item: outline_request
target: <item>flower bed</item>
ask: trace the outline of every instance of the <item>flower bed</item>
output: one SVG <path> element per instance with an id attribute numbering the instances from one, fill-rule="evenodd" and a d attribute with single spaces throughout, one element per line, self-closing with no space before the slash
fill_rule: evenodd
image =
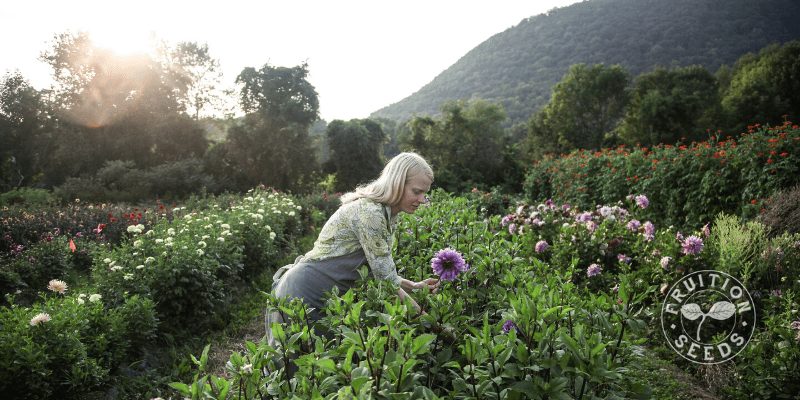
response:
<path id="1" fill-rule="evenodd" d="M 708 223 L 721 211 L 751 219 L 761 211 L 764 201 L 777 190 L 788 188 L 800 183 L 800 128 L 788 121 L 782 125 L 774 127 L 752 126 L 749 131 L 738 138 L 715 136 L 706 141 L 681 144 L 631 148 L 622 146 L 593 152 L 582 150 L 558 157 L 549 156 L 530 167 L 524 186 L 528 200 L 552 198 L 560 202 L 567 201 L 586 210 L 598 203 L 612 203 L 631 193 L 646 193 L 654 203 L 646 215 L 666 225 L 694 227 Z"/>

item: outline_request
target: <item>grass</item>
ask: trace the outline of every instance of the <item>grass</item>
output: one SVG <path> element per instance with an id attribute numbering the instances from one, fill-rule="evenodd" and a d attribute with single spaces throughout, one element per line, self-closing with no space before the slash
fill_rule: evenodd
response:
<path id="1" fill-rule="evenodd" d="M 664 359 L 670 357 L 671 350 L 659 346 L 645 350 L 645 356 L 641 358 L 641 364 L 629 370 L 631 381 L 645 383 L 651 390 L 649 399 L 692 400 L 698 399 L 707 400 L 719 400 L 717 396 L 709 390 L 705 384 L 699 378 L 681 369 L 668 359 Z"/>

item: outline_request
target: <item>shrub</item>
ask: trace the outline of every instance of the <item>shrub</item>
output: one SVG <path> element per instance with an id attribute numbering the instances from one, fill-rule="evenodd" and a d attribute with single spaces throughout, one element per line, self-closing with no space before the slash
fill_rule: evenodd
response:
<path id="1" fill-rule="evenodd" d="M 47 190 L 41 189 L 22 187 L 0 194 L 0 207 L 12 205 L 22 205 L 32 207 L 36 207 L 53 205 L 56 201 L 56 197 Z"/>
<path id="2" fill-rule="evenodd" d="M 18 301 L 27 303 L 35 299 L 37 293 L 47 287 L 48 282 L 52 279 L 63 279 L 70 273 L 70 253 L 66 238 L 62 236 L 42 241 L 14 256 L 7 262 L 0 263 L 0 289 L 3 295 L 10 294 L 16 295 Z"/>
<path id="3" fill-rule="evenodd" d="M 647 147 L 620 147 L 595 151 L 579 150 L 559 157 L 549 156 L 535 163 L 528 172 L 524 186 L 525 193 L 529 201 L 539 201 L 550 198 L 559 202 L 568 202 L 583 209 L 613 202 L 629 193 L 646 193 L 655 203 L 649 210 L 649 217 L 662 223 L 683 228 L 701 226 L 710 221 L 721 211 L 747 218 L 758 216 L 763 201 L 777 190 L 800 184 L 800 127 L 788 122 L 776 127 L 751 127 L 749 132 L 736 139 L 729 137 L 723 140 L 714 136 L 705 142 Z"/>
<path id="4" fill-rule="evenodd" d="M 49 237 L 58 237 L 63 234 L 73 238 L 80 249 L 80 242 L 92 241 L 115 244 L 123 237 L 128 225 L 132 223 L 149 223 L 165 214 L 147 213 L 145 209 L 132 208 L 125 205 L 85 203 L 79 200 L 67 205 L 38 208 L 16 207 L 0 210 L 0 250 L 10 251 L 13 246 L 22 245 L 28 249 L 36 243 Z"/>
<path id="5" fill-rule="evenodd" d="M 69 177 L 59 186 L 55 187 L 53 193 L 59 198 L 62 203 L 67 203 L 79 199 L 90 202 L 95 202 L 108 201 L 107 192 L 98 179 L 90 177 Z"/>
<path id="6" fill-rule="evenodd" d="M 222 196 L 217 199 L 206 199 L 203 206 L 191 211 L 181 208 L 174 209 L 173 219 L 162 219 L 154 224 L 126 233 L 126 239 L 119 246 L 97 253 L 92 268 L 92 275 L 103 294 L 111 301 L 120 301 L 122 293 L 138 294 L 154 299 L 162 325 L 166 330 L 177 331 L 191 329 L 193 333 L 213 327 L 227 318 L 226 312 L 236 288 L 256 274 L 274 266 L 282 258 L 281 253 L 299 233 L 298 219 L 300 211 L 290 197 L 261 189 L 251 191 L 236 201 L 230 196 Z"/>
<path id="7" fill-rule="evenodd" d="M 145 170 L 136 168 L 134 162 L 117 160 L 109 161 L 93 176 L 74 178 L 68 178 L 65 183 L 55 189 L 55 193 L 62 201 L 67 202 L 77 198 L 87 201 L 135 202 L 150 198 L 181 199 L 202 190 L 215 187 L 214 181 L 211 175 L 205 173 L 202 161 L 192 158 L 163 164 Z"/>
<path id="8" fill-rule="evenodd" d="M 744 223 L 738 217 L 724 214 L 720 214 L 714 222 L 712 239 L 709 244 L 716 247 L 719 258 L 715 264 L 718 269 L 735 276 L 741 277 L 743 283 L 748 284 L 753 274 L 759 272 L 759 258 L 768 244 L 765 226 L 755 221 Z"/>
<path id="9" fill-rule="evenodd" d="M 118 308 L 104 308 L 103 301 L 86 295 L 74 294 L 69 296 L 49 295 L 44 301 L 29 308 L 16 305 L 0 308 L 0 325 L 4 326 L 0 334 L 0 392 L 10 398 L 28 399 L 45 398 L 84 398 L 83 394 L 90 392 L 109 382 L 110 374 L 122 362 L 131 358 L 139 350 L 132 344 L 140 344 L 152 338 L 157 322 L 154 317 L 152 301 L 136 297 L 127 298 Z M 41 313 L 46 313 L 47 317 L 39 319 L 37 324 L 35 317 Z"/>
<path id="10" fill-rule="evenodd" d="M 794 234 L 800 232 L 800 185 L 793 186 L 793 188 L 778 192 L 768 199 L 765 204 L 765 211 L 759 215 L 759 220 L 768 227 L 769 236 L 778 236 L 784 233 Z"/>

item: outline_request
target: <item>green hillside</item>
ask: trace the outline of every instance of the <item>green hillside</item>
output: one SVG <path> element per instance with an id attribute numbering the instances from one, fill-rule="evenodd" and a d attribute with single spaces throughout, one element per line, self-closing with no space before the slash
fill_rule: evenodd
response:
<path id="1" fill-rule="evenodd" d="M 374 112 L 371 116 L 400 120 L 416 115 L 430 115 L 438 113 L 440 105 L 447 100 L 477 98 L 503 103 L 511 123 L 523 122 L 549 100 L 551 87 L 563 77 L 570 65 L 578 63 L 622 64 L 633 76 L 657 66 L 682 66 L 698 64 L 713 72 L 723 64 L 731 65 L 746 52 L 754 52 L 771 43 L 782 43 L 800 37 L 800 1 L 789 0 L 589 0 L 525 19 L 515 26 L 493 36 L 473 49 L 415 93 L 398 102 Z"/>

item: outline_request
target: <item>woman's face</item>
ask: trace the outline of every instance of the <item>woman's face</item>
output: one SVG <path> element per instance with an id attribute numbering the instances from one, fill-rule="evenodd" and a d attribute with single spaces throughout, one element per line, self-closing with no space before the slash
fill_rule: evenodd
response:
<path id="1" fill-rule="evenodd" d="M 396 215 L 400 212 L 404 212 L 413 214 L 420 205 L 426 203 L 426 194 L 430 189 L 432 181 L 428 176 L 422 173 L 415 174 L 406 182 L 403 195 L 398 204 L 392 206 L 392 215 Z"/>

